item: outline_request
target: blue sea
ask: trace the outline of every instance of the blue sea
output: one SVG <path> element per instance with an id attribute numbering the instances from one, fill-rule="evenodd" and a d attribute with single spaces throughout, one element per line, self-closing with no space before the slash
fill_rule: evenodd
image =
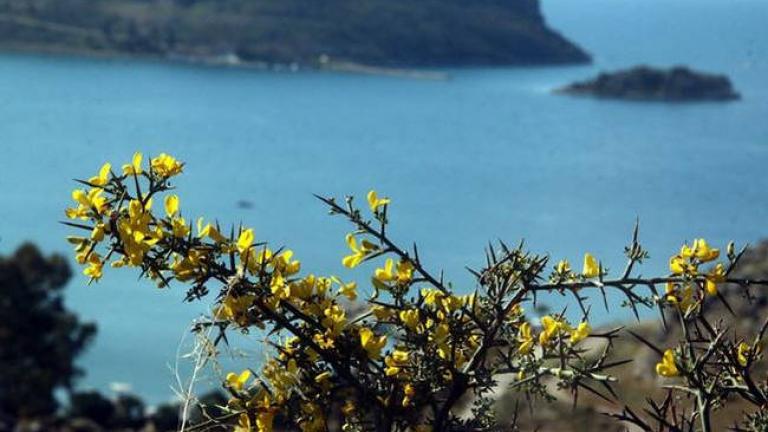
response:
<path id="1" fill-rule="evenodd" d="M 641 224 L 641 238 L 653 258 L 642 269 L 644 274 L 664 272 L 668 256 L 684 241 L 701 236 L 722 247 L 730 239 L 742 244 L 768 236 L 767 166 L 768 152 L 768 4 L 763 0 L 544 0 L 544 11 L 550 25 L 594 54 L 594 65 L 547 68 L 503 68 L 443 70 L 448 80 L 423 80 L 349 74 L 308 72 L 284 73 L 201 67 L 159 62 L 0 54 L 0 133 L 1 159 L 0 254 L 10 254 L 22 241 L 34 241 L 48 253 L 71 253 L 63 238 L 72 231 L 59 224 L 76 178 L 92 176 L 105 161 L 121 165 L 137 150 L 151 155 L 166 151 L 187 162 L 185 173 L 177 182 L 184 214 L 255 226 L 257 239 L 293 249 L 307 271 L 366 279 L 371 267 L 350 276 L 340 265 L 348 224 L 330 216 L 312 194 L 363 196 L 371 187 L 392 198 L 390 234 L 405 244 L 417 241 L 423 261 L 466 292 L 474 287 L 465 266 L 479 267 L 488 241 L 500 239 L 513 244 L 524 238 L 530 249 L 579 264 L 584 251 L 590 251 L 616 272 L 623 263 L 622 252 L 637 217 Z M 111 383 L 126 383 L 152 404 L 171 399 L 176 359 L 189 348 L 189 323 L 207 308 L 206 303 L 183 304 L 184 286 L 159 291 L 129 271 L 107 271 L 102 282 L 89 286 L 79 271 L 66 290 L 66 303 L 84 319 L 98 322 L 99 336 L 80 363 L 88 372 L 78 387 L 108 390 Z M 744 99 L 733 103 L 674 104 L 618 102 L 552 95 L 553 88 L 609 70 L 643 63 L 660 66 L 680 64 L 729 75 Z M 238 344 L 251 365 L 263 360 L 257 335 L 249 335 Z M 618 307 L 607 313 L 597 304 L 598 321 L 606 323 L 631 317 Z M 181 378 L 188 376 L 188 360 L 181 358 Z M 202 374 L 212 383 L 220 376 L 210 369 Z M 237 207 L 240 200 L 254 203 L 251 209 Z M 553 307 L 562 308 L 564 301 L 554 298 Z"/>

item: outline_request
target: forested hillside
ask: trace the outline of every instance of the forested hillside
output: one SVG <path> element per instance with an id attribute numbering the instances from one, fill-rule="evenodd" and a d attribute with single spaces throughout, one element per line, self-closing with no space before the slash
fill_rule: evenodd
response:
<path id="1" fill-rule="evenodd" d="M 317 65 L 329 60 L 380 66 L 502 65 L 567 63 L 589 61 L 588 54 L 546 26 L 537 0 L 179 0 L 0 0 L 0 48 L 37 51 L 111 53 L 236 61 Z"/>

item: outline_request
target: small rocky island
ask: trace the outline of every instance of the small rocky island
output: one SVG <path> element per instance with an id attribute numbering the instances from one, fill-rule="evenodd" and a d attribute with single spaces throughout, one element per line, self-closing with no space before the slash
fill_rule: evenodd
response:
<path id="1" fill-rule="evenodd" d="M 600 98 L 652 101 L 726 101 L 739 99 L 740 95 L 733 88 L 729 78 L 723 75 L 712 74 L 695 71 L 683 66 L 678 66 L 667 69 L 662 69 L 645 66 L 638 66 L 633 68 L 609 73 L 602 73 L 593 79 L 574 83 L 556 90 L 557 93 L 592 96 Z"/>

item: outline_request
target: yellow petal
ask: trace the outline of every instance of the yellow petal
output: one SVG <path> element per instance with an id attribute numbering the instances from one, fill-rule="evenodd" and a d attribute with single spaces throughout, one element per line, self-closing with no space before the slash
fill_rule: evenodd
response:
<path id="1" fill-rule="evenodd" d="M 250 370 L 245 369 L 238 377 L 238 382 L 240 385 L 244 385 L 249 379 L 251 377 L 251 373 Z"/>
<path id="2" fill-rule="evenodd" d="M 141 152 L 135 152 L 132 159 L 132 167 L 134 171 L 134 173 L 139 174 L 142 172 L 141 165 L 143 156 Z"/>
<path id="3" fill-rule="evenodd" d="M 378 200 L 377 194 L 374 190 L 370 190 L 367 195 L 367 198 L 369 206 L 371 210 L 371 211 L 375 211 L 376 207 L 376 204 Z"/>
<path id="4" fill-rule="evenodd" d="M 367 198 L 370 210 L 375 213 L 378 208 L 390 203 L 390 199 L 384 198 L 380 199 L 375 191 L 373 190 L 368 192 Z"/>
<path id="5" fill-rule="evenodd" d="M 373 331 L 368 328 L 361 328 L 359 333 L 360 335 L 361 341 L 361 345 L 365 347 L 366 346 L 367 346 L 374 334 Z"/>
<path id="6" fill-rule="evenodd" d="M 179 207 L 179 199 L 177 195 L 168 195 L 165 200 L 165 208 L 166 212 L 169 217 L 173 217 L 178 211 Z"/>
<path id="7" fill-rule="evenodd" d="M 90 203 L 88 199 L 87 195 L 84 190 L 79 189 L 75 189 L 77 190 L 73 190 L 72 195 L 73 200 L 84 206 L 90 206 Z"/>
<path id="8" fill-rule="evenodd" d="M 142 155 L 140 152 L 136 152 L 133 156 L 131 164 L 124 164 L 122 167 L 124 175 L 138 175 L 142 173 L 141 163 L 142 161 Z"/>
<path id="9" fill-rule="evenodd" d="M 352 251 L 357 252 L 358 252 L 357 242 L 356 241 L 355 237 L 352 233 L 348 233 L 350 234 L 347 234 L 345 239 L 348 246 Z"/>
<path id="10" fill-rule="evenodd" d="M 253 243 L 254 239 L 254 233 L 253 229 L 246 229 L 241 232 L 238 239 L 237 246 L 238 250 L 241 254 L 245 254 L 251 247 Z"/>
<path id="11" fill-rule="evenodd" d="M 591 278 L 599 276 L 600 272 L 599 264 L 595 257 L 589 253 L 585 253 L 584 258 L 583 270 L 582 272 L 583 276 L 587 278 Z"/>
<path id="12" fill-rule="evenodd" d="M 543 329 L 548 332 L 552 332 L 558 323 L 550 316 L 548 315 L 541 318 L 541 321 Z"/>
<path id="13" fill-rule="evenodd" d="M 344 267 L 351 269 L 355 268 L 362 261 L 363 257 L 363 255 L 357 254 L 353 254 L 347 256 L 343 258 L 342 263 Z"/>
<path id="14" fill-rule="evenodd" d="M 102 186 L 107 183 L 109 174 L 111 169 L 111 163 L 105 163 L 101 168 L 97 177 L 93 177 L 88 181 L 97 186 Z"/>

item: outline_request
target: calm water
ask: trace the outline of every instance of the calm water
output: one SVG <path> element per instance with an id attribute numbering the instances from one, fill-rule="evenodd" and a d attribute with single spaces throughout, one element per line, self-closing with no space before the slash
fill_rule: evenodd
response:
<path id="1" fill-rule="evenodd" d="M 654 259 L 644 272 L 663 271 L 666 258 L 684 239 L 702 235 L 716 243 L 753 241 L 768 235 L 765 169 L 768 158 L 768 4 L 762 0 L 581 0 L 546 0 L 544 7 L 551 24 L 595 54 L 596 64 L 584 67 L 450 70 L 450 81 L 424 81 L 324 73 L 281 74 L 189 67 L 169 64 L 9 55 L 0 56 L 0 132 L 2 151 L 0 226 L 0 253 L 10 253 L 22 240 L 32 240 L 48 251 L 69 252 L 63 238 L 69 231 L 58 224 L 72 188 L 71 178 L 89 176 L 106 160 L 122 164 L 138 149 L 148 153 L 171 152 L 189 164 L 179 183 L 184 213 L 253 225 L 259 239 L 293 247 L 308 271 L 345 274 L 340 264 L 347 225 L 329 217 L 310 193 L 363 195 L 372 186 L 394 198 L 392 235 L 403 241 L 418 240 L 425 262 L 443 265 L 447 275 L 461 287 L 470 287 L 464 265 L 480 265 L 485 241 L 501 238 L 513 243 L 524 237 L 533 250 L 578 262 L 586 247 L 615 269 L 635 218 L 640 216 L 644 240 Z M 137 280 L 131 272 L 108 272 L 103 282 L 87 288 L 84 276 L 75 276 L 67 292 L 68 304 L 85 318 L 99 321 L 98 341 L 81 362 L 89 371 L 81 386 L 106 388 L 109 382 L 128 382 L 151 402 L 168 399 L 174 378 L 169 368 L 189 321 L 203 310 L 202 306 L 181 304 L 183 287 L 161 292 Z M 736 103 L 683 105 L 610 102 L 554 96 L 548 90 L 602 70 L 639 63 L 666 65 L 681 63 L 730 75 L 745 100 Z M 262 358 L 253 337 L 244 346 L 255 359 Z M 236 208 L 241 198 L 255 203 L 250 211 Z M 623 311 L 600 317 L 604 321 L 627 318 Z"/>

